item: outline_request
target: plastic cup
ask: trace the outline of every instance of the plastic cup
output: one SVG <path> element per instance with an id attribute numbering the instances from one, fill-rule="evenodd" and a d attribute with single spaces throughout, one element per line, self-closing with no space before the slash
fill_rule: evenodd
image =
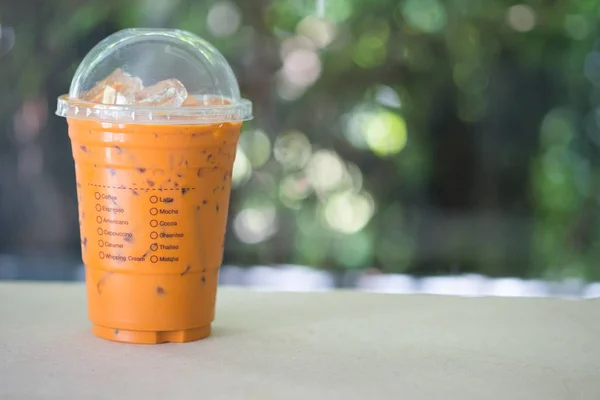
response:
<path id="1" fill-rule="evenodd" d="M 222 261 L 233 164 L 242 122 L 252 118 L 251 102 L 241 99 L 235 76 L 222 55 L 207 42 L 187 32 L 172 30 L 128 29 L 109 36 L 90 51 L 77 70 L 68 95 L 59 96 L 57 114 L 67 118 L 76 172 L 82 256 L 86 269 L 88 312 L 94 334 L 105 339 L 133 343 L 189 342 L 209 336 L 214 315 L 219 270 Z M 169 104 L 178 87 L 169 87 L 157 95 L 155 83 L 175 78 L 185 86 L 187 96 L 184 105 Z M 119 82 L 99 83 L 118 68 L 141 80 L 126 88 Z"/>

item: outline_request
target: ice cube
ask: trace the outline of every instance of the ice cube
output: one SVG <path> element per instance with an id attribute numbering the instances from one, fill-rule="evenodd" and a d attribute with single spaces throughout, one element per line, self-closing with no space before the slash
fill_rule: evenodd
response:
<path id="1" fill-rule="evenodd" d="M 133 103 L 135 98 L 135 94 L 127 95 L 119 93 L 117 93 L 116 96 L 116 104 L 119 105 L 126 105 L 131 104 Z"/>
<path id="2" fill-rule="evenodd" d="M 90 90 L 84 94 L 83 93 L 82 99 L 88 101 L 96 103 L 102 103 L 106 86 L 106 85 L 103 84 L 101 85 L 98 84 L 95 86 Z"/>
<path id="3" fill-rule="evenodd" d="M 116 91 L 113 87 L 109 85 L 104 87 L 102 102 L 104 104 L 114 104 L 115 102 L 116 95 Z"/>
<path id="4" fill-rule="evenodd" d="M 143 84 L 140 78 L 130 75 L 119 67 L 108 76 L 104 80 L 97 82 L 95 86 L 83 96 L 83 99 L 92 102 L 107 104 L 132 104 L 135 98 L 135 94 L 143 89 Z"/>
<path id="5" fill-rule="evenodd" d="M 178 79 L 168 79 L 159 82 L 138 92 L 135 97 L 136 104 L 150 106 L 177 107 L 181 106 L 187 98 L 187 91 L 183 84 Z"/>
<path id="6" fill-rule="evenodd" d="M 134 93 L 143 90 L 143 85 L 142 80 L 138 77 L 132 75 L 124 71 L 120 68 L 118 68 L 105 79 L 106 84 L 113 86 L 117 92 L 125 93 L 132 92 Z"/>

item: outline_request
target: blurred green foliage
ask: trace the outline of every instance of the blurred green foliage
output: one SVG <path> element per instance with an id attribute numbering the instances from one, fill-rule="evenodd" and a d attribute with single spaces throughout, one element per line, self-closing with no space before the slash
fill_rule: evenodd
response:
<path id="1" fill-rule="evenodd" d="M 107 34 L 132 26 L 173 27 L 188 30 L 209 40 L 222 51 L 236 72 L 244 95 L 254 102 L 256 118 L 244 127 L 235 167 L 226 262 L 237 264 L 300 263 L 328 269 L 376 268 L 382 271 L 421 274 L 473 272 L 497 276 L 600 279 L 600 269 L 594 264 L 599 255 L 598 166 L 600 82 L 600 47 L 596 45 L 600 8 L 595 0 L 549 1 L 465 0 L 262 0 L 248 1 L 210 0 L 94 1 L 64 0 L 49 2 L 26 0 L 0 6 L 0 22 L 5 40 L 0 41 L 0 112 L 2 127 L 0 134 L 0 252 L 78 251 L 77 217 L 70 150 L 64 122 L 52 115 L 57 95 L 66 92 L 75 69 L 87 51 Z M 14 45 L 5 38 L 14 31 Z"/>

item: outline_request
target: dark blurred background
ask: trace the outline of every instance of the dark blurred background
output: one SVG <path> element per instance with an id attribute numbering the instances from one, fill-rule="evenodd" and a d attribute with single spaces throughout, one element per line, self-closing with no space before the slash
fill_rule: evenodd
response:
<path id="1" fill-rule="evenodd" d="M 57 96 L 66 92 L 78 63 L 97 42 L 118 30 L 130 27 L 162 27 L 186 29 L 212 42 L 224 54 L 237 75 L 243 95 L 254 103 L 255 119 L 245 125 L 236 160 L 223 282 L 299 288 L 356 287 L 405 292 L 415 291 L 476 293 L 495 292 L 490 287 L 509 287 L 500 294 L 600 293 L 599 286 L 585 283 L 600 280 L 599 154 L 600 46 L 597 42 L 600 7 L 595 0 L 548 1 L 466 0 L 148 0 L 144 1 L 0 0 L 0 279 L 82 280 L 73 164 L 65 120 L 54 115 Z"/>

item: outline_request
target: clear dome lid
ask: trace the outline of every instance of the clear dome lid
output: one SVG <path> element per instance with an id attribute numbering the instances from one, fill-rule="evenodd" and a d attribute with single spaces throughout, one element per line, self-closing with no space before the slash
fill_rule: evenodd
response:
<path id="1" fill-rule="evenodd" d="M 252 106 L 250 101 L 241 98 L 237 80 L 228 63 L 219 51 L 208 42 L 188 32 L 176 30 L 140 29 L 126 29 L 109 36 L 99 43 L 88 53 L 79 66 L 71 83 L 69 94 L 59 97 L 56 115 L 77 119 L 92 119 L 126 123 L 204 124 L 208 123 L 245 121 L 252 118 Z"/>

